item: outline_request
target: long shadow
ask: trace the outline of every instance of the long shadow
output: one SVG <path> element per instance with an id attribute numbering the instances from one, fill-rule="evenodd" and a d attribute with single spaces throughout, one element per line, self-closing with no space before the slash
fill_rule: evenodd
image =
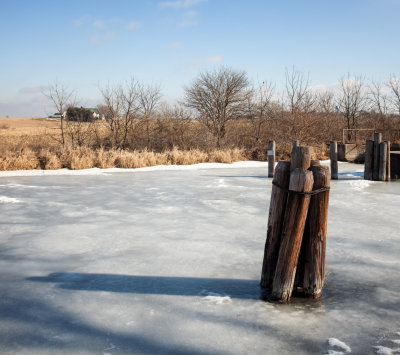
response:
<path id="1" fill-rule="evenodd" d="M 50 274 L 44 277 L 31 277 L 26 280 L 37 282 L 45 282 L 58 284 L 57 287 L 63 289 L 89 291 L 103 291 L 121 293 L 151 294 L 166 295 L 194 296 L 216 294 L 223 296 L 228 295 L 232 298 L 243 299 L 259 299 L 263 297 L 261 288 L 258 280 L 228 279 L 181 277 L 145 276 L 108 274 L 91 274 L 60 272 Z"/>
<path id="2" fill-rule="evenodd" d="M 111 342 L 116 344 L 115 348 L 118 353 L 127 354 L 165 354 L 184 355 L 188 354 L 205 355 L 210 353 L 206 348 L 202 349 L 193 344 L 184 344 L 179 341 L 159 339 L 149 334 L 131 331 L 122 332 L 101 327 L 86 323 L 84 318 L 63 311 L 61 307 L 55 307 L 49 304 L 25 295 L 21 297 L 15 294 L 2 297 L 0 304 L 0 316 L 2 321 L 14 326 L 0 326 L 0 353 L 22 353 L 65 354 L 88 353 L 109 353 Z M 215 354 L 222 355 L 224 354 L 215 350 Z"/>

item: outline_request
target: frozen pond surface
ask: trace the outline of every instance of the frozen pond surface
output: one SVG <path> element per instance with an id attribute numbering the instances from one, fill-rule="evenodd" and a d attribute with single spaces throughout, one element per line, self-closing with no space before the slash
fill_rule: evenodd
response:
<path id="1" fill-rule="evenodd" d="M 328 276 L 322 299 L 318 301 L 295 299 L 287 305 L 269 303 L 262 300 L 259 286 L 271 186 L 266 163 L 251 163 L 228 166 L 210 164 L 171 170 L 159 168 L 122 172 L 95 169 L 81 172 L 5 172 L 0 174 L 1 243 L 0 252 L 0 354 L 348 354 L 400 354 L 400 182 L 384 183 L 361 180 L 363 166 L 339 162 L 340 181 L 332 181 L 328 228 L 326 267 Z"/>

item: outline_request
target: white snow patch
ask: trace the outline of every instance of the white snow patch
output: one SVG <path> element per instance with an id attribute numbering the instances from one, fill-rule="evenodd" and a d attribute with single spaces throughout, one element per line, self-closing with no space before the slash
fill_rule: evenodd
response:
<path id="1" fill-rule="evenodd" d="M 16 203 L 20 203 L 23 201 L 16 199 L 18 198 L 14 198 L 5 196 L 0 196 L 0 203 L 10 203 L 14 204 Z"/>
<path id="2" fill-rule="evenodd" d="M 216 293 L 205 290 L 200 291 L 200 295 L 205 295 L 205 297 L 203 297 L 203 301 L 204 300 L 207 302 L 218 304 L 222 304 L 231 303 L 232 301 L 230 296 L 229 295 Z"/>
<path id="3" fill-rule="evenodd" d="M 370 185 L 374 183 L 373 181 L 365 180 L 356 180 L 352 181 L 349 181 L 350 186 L 355 190 L 357 191 L 361 191 L 366 188 L 370 186 Z"/>
<path id="4" fill-rule="evenodd" d="M 374 346 L 375 350 L 376 348 L 376 353 L 380 355 L 389 355 L 400 354 L 400 348 L 398 348 L 392 349 L 387 347 L 381 346 Z"/>
<path id="5" fill-rule="evenodd" d="M 328 341 L 329 345 L 333 347 L 335 347 L 335 346 L 339 348 L 345 352 L 347 353 L 351 353 L 351 348 L 346 344 L 338 339 L 334 338 L 329 338 Z"/>
<path id="6" fill-rule="evenodd" d="M 232 168 L 253 168 L 268 167 L 268 162 L 252 161 L 240 161 L 229 164 L 223 163 L 204 163 L 189 165 L 160 165 L 156 166 L 133 169 L 112 168 L 106 169 L 101 169 L 97 168 L 77 170 L 62 169 L 54 170 L 27 170 L 5 171 L 0 171 L 0 177 L 34 176 L 45 176 L 68 175 L 100 175 L 109 173 L 124 172 L 138 172 L 159 171 L 182 170 L 218 169 L 219 168 L 227 169 Z"/>

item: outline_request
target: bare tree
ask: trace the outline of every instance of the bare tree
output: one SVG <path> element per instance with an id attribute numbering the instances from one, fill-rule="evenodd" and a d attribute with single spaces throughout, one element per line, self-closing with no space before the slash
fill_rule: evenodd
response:
<path id="1" fill-rule="evenodd" d="M 316 100 L 315 96 L 309 87 L 309 76 L 293 68 L 290 71 L 286 69 L 285 76 L 285 88 L 286 104 L 289 115 L 283 113 L 283 117 L 288 117 L 287 129 L 291 137 L 302 141 L 308 139 L 311 124 L 310 120 L 315 117 L 314 113 L 315 109 Z"/>
<path id="2" fill-rule="evenodd" d="M 390 101 L 396 110 L 399 115 L 400 115 L 400 78 L 397 77 L 393 74 L 392 74 L 387 84 L 387 85 L 391 91 L 392 96 Z"/>
<path id="3" fill-rule="evenodd" d="M 61 142 L 62 146 L 65 146 L 65 131 L 64 122 L 67 108 L 74 105 L 76 100 L 75 95 L 75 91 L 69 89 L 64 85 L 60 83 L 56 80 L 53 84 L 49 85 L 47 91 L 43 92 L 46 97 L 51 100 L 55 107 L 57 111 L 61 115 L 60 120 L 61 138 Z"/>
<path id="4" fill-rule="evenodd" d="M 340 109 L 346 121 L 346 129 L 353 129 L 357 128 L 358 122 L 358 118 L 361 116 L 362 112 L 366 107 L 366 98 L 364 94 L 364 83 L 363 85 L 364 78 L 360 76 L 351 77 L 349 73 L 346 77 L 342 78 L 340 82 L 340 92 L 339 103 Z M 348 135 L 348 139 L 351 139 L 352 135 L 349 130 Z"/>
<path id="5" fill-rule="evenodd" d="M 139 84 L 132 78 L 125 86 L 121 85 L 111 88 L 113 87 L 100 88 L 100 91 L 103 97 L 104 103 L 102 109 L 102 113 L 105 114 L 106 124 L 110 134 L 110 145 L 122 149 L 127 148 L 128 134 L 133 130 L 134 120 L 138 114 L 140 106 L 139 105 Z"/>
<path id="6" fill-rule="evenodd" d="M 342 119 L 337 113 L 338 106 L 336 104 L 336 98 L 334 93 L 330 91 L 323 91 L 316 94 L 316 115 L 318 122 L 318 128 L 315 132 L 316 137 L 320 142 L 326 140 L 327 138 L 331 140 L 333 139 L 337 139 L 340 137 L 342 125 Z"/>
<path id="7" fill-rule="evenodd" d="M 385 94 L 384 87 L 380 82 L 376 81 L 372 81 L 368 88 L 368 94 L 367 98 L 370 106 L 371 114 L 373 121 L 374 129 L 377 130 L 379 125 L 379 128 L 385 130 L 386 128 L 386 118 L 388 111 L 389 107 L 389 98 L 387 94 Z"/>
<path id="8" fill-rule="evenodd" d="M 263 135 L 263 131 L 266 125 L 273 120 L 276 114 L 276 105 L 273 101 L 275 87 L 270 81 L 264 81 L 258 84 L 257 86 L 251 90 L 251 95 L 248 96 L 247 103 L 247 117 L 250 122 L 252 127 L 253 137 L 256 145 L 259 145 L 261 143 Z"/>
<path id="9" fill-rule="evenodd" d="M 381 115 L 386 115 L 388 112 L 388 106 L 389 100 L 388 96 L 384 93 L 383 86 L 380 82 L 374 81 L 372 81 L 368 88 L 368 100 L 370 104 L 372 109 Z"/>
<path id="10" fill-rule="evenodd" d="M 191 112 L 184 106 L 180 104 L 169 105 L 165 103 L 160 106 L 160 108 L 157 122 L 159 134 L 162 135 L 164 141 L 169 149 L 176 147 L 183 149 L 190 149 L 198 146 L 197 134 L 199 130 L 193 127 L 198 122 L 193 120 Z"/>
<path id="11" fill-rule="evenodd" d="M 245 71 L 235 71 L 231 69 L 223 67 L 217 71 L 201 73 L 199 77 L 188 87 L 185 87 L 185 102 L 186 106 L 195 110 L 198 114 L 198 118 L 207 128 L 212 133 L 216 140 L 217 147 L 221 148 L 221 141 L 225 135 L 226 131 L 226 125 L 229 120 L 235 119 L 240 117 L 244 114 L 246 106 L 246 101 L 249 94 L 248 88 L 248 80 Z"/>
<path id="12" fill-rule="evenodd" d="M 146 127 L 146 133 L 147 147 L 150 148 L 150 120 L 152 115 L 157 108 L 160 103 L 161 96 L 161 91 L 159 86 L 148 86 L 140 85 L 138 92 L 139 98 L 139 110 L 141 114 L 141 118 L 144 122 Z"/>

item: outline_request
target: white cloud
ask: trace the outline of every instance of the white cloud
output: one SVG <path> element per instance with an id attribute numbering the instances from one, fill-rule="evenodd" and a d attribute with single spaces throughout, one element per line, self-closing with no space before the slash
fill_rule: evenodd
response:
<path id="1" fill-rule="evenodd" d="M 188 11 L 183 14 L 183 17 L 179 24 L 179 26 L 184 27 L 189 27 L 198 26 L 199 24 L 198 19 L 197 21 L 198 14 L 196 11 L 190 10 L 192 11 Z"/>
<path id="2" fill-rule="evenodd" d="M 223 56 L 221 55 L 217 55 L 215 56 L 209 57 L 205 59 L 206 62 L 213 63 L 219 63 L 223 60 Z"/>
<path id="3" fill-rule="evenodd" d="M 168 48 L 174 49 L 178 48 L 182 48 L 184 44 L 183 43 L 183 42 L 176 41 L 178 42 L 173 42 L 168 45 Z"/>
<path id="4" fill-rule="evenodd" d="M 46 90 L 46 87 L 44 86 L 37 86 L 35 87 L 31 87 L 21 88 L 19 91 L 19 93 L 24 94 L 34 94 L 41 93 Z"/>
<path id="5" fill-rule="evenodd" d="M 93 26 L 98 29 L 101 29 L 105 27 L 105 21 L 98 19 L 93 22 Z"/>
<path id="6" fill-rule="evenodd" d="M 130 22 L 126 25 L 126 28 L 129 30 L 135 30 L 141 27 L 141 23 L 134 21 L 132 21 Z"/>
<path id="7" fill-rule="evenodd" d="M 159 7 L 162 8 L 187 8 L 192 7 L 200 3 L 208 1 L 206 0 L 176 0 L 174 1 L 166 1 L 159 3 Z"/>
<path id="8" fill-rule="evenodd" d="M 91 36 L 89 41 L 91 45 L 96 46 L 104 45 L 105 44 L 109 42 L 115 37 L 115 33 L 113 32 L 108 32 L 104 34 L 98 34 Z"/>
<path id="9" fill-rule="evenodd" d="M 78 28 L 82 27 L 87 21 L 88 20 L 88 16 L 87 15 L 80 17 L 81 18 L 75 20 L 74 22 L 74 26 Z"/>

